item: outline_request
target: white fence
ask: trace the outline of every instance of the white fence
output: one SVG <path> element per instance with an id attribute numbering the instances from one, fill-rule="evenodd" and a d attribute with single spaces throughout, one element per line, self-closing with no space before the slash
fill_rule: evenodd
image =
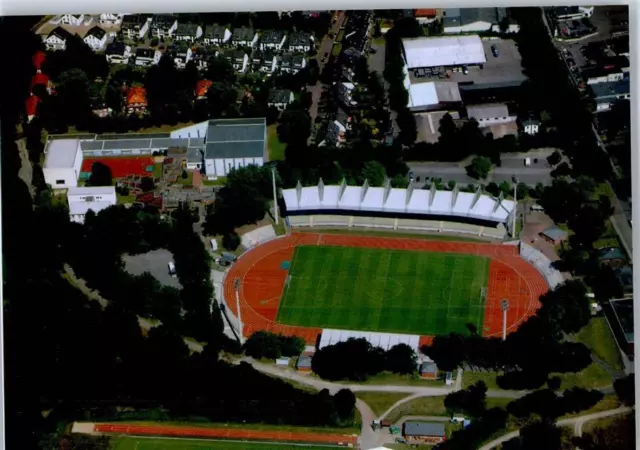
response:
<path id="1" fill-rule="evenodd" d="M 565 281 L 561 273 L 552 266 L 552 262 L 541 252 L 529 245 L 522 242 L 520 244 L 520 256 L 532 264 L 542 274 L 550 288 L 553 289 L 558 285 Z"/>

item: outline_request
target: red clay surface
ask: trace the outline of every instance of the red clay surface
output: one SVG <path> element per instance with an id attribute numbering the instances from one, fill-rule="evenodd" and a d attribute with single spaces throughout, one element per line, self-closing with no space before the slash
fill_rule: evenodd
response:
<path id="1" fill-rule="evenodd" d="M 82 172 L 91 172 L 92 165 L 96 162 L 99 162 L 109 167 L 111 170 L 113 178 L 123 178 L 130 175 L 146 175 L 151 176 L 151 173 L 146 172 L 146 167 L 154 164 L 154 160 L 150 157 L 141 156 L 139 157 L 116 157 L 88 158 L 83 160 Z"/>
<path id="2" fill-rule="evenodd" d="M 266 330 L 276 333 L 301 336 L 308 344 L 315 344 L 321 329 L 277 324 L 276 318 L 287 272 L 281 268 L 282 261 L 291 261 L 296 245 L 331 245 L 349 247 L 362 247 L 482 255 L 490 258 L 489 276 L 483 330 L 479 330 L 487 337 L 502 335 L 502 314 L 500 306 L 501 299 L 508 299 L 510 307 L 507 318 L 507 331 L 512 332 L 538 309 L 540 296 L 548 291 L 548 285 L 542 276 L 534 267 L 519 256 L 518 246 L 414 239 L 307 233 L 294 233 L 259 245 L 245 254 L 232 266 L 224 281 L 224 294 L 232 313 L 237 315 L 234 288 L 234 279 L 239 278 L 241 283 L 239 292 L 243 335 L 247 337 L 259 330 Z M 433 336 L 421 336 L 420 345 L 428 344 Z"/>
<path id="3" fill-rule="evenodd" d="M 287 432 L 259 430 L 223 429 L 197 427 L 150 425 L 107 424 L 95 424 L 94 433 L 103 433 L 133 435 L 183 437 L 193 437 L 219 439 L 254 440 L 263 441 L 298 442 L 322 444 L 345 445 L 351 444 L 355 446 L 357 442 L 357 436 L 353 435 Z"/>

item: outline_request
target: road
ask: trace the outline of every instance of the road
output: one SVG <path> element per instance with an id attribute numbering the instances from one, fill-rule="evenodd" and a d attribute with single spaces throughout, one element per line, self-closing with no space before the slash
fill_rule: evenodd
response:
<path id="1" fill-rule="evenodd" d="M 546 161 L 546 157 L 552 153 L 555 149 L 542 149 L 525 153 L 503 155 L 501 167 L 494 167 L 485 181 L 499 183 L 506 181 L 512 184 L 512 177 L 516 176 L 520 182 L 533 186 L 539 183 L 550 184 L 552 180 L 550 173 L 552 169 Z M 441 178 L 444 183 L 452 180 L 458 183 L 469 184 L 478 184 L 480 181 L 467 176 L 465 166 L 471 161 L 468 159 L 459 163 L 408 162 L 409 168 L 413 172 L 417 185 L 423 185 L 426 178 Z M 531 165 L 525 168 L 524 164 L 524 158 L 531 158 Z"/>
<path id="2" fill-rule="evenodd" d="M 586 415 L 557 421 L 557 425 L 562 426 L 573 426 L 576 436 L 581 436 L 583 425 L 587 422 L 599 419 L 626 413 L 631 412 L 633 408 L 625 407 L 621 407 L 615 409 Z M 509 440 L 519 436 L 520 430 L 517 430 L 506 434 L 486 444 L 479 449 L 481 450 L 490 450 Z"/>

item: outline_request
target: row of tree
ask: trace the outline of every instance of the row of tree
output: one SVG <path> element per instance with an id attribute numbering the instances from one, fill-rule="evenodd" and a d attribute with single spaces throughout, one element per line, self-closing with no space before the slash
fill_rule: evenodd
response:
<path id="1" fill-rule="evenodd" d="M 261 330 L 254 333 L 248 338 L 244 345 L 244 350 L 245 354 L 257 359 L 265 358 L 270 359 L 276 359 L 282 357 L 298 357 L 304 350 L 306 345 L 304 340 L 296 336 L 285 336 Z"/>

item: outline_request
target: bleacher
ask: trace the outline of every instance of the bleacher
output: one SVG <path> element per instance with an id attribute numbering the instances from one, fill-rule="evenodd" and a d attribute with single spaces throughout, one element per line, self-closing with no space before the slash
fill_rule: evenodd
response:
<path id="1" fill-rule="evenodd" d="M 550 288 L 553 289 L 558 285 L 565 281 L 561 273 L 552 266 L 552 262 L 541 252 L 529 245 L 522 242 L 520 242 L 520 256 L 524 259 L 532 264 L 542 274 Z"/>

